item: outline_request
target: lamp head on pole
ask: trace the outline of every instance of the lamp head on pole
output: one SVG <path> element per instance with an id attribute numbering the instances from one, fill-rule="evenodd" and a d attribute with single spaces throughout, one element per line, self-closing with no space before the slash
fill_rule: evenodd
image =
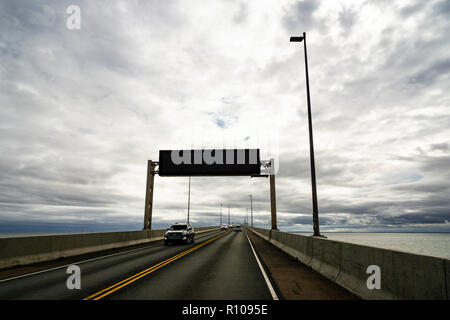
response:
<path id="1" fill-rule="evenodd" d="M 302 37 L 290 37 L 290 42 L 302 42 L 304 38 L 305 37 L 300 36 Z"/>

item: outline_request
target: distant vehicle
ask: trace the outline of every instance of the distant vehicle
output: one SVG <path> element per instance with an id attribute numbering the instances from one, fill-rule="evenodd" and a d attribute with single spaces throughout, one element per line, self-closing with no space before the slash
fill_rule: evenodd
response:
<path id="1" fill-rule="evenodd" d="M 190 224 L 184 223 L 176 223 L 171 226 L 166 232 L 164 238 L 164 245 L 168 245 L 170 243 L 175 243 L 179 242 L 187 244 L 194 242 L 194 238 L 195 234 L 194 230 Z"/>
<path id="2" fill-rule="evenodd" d="M 227 230 L 228 228 L 228 226 L 226 225 L 222 225 L 221 228 L 221 230 Z"/>
<path id="3" fill-rule="evenodd" d="M 241 232 L 242 230 L 241 226 L 238 224 L 234 226 L 234 231 L 237 232 Z"/>

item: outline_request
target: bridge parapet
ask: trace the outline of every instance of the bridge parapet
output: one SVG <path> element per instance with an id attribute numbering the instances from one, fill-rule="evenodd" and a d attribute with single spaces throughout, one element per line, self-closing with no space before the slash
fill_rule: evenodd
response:
<path id="1" fill-rule="evenodd" d="M 421 299 L 448 300 L 450 296 L 450 260 L 446 259 L 349 243 L 322 238 L 289 233 L 253 227 L 247 227 L 253 232 L 311 268 L 338 284 L 364 299 Z M 367 280 L 372 274 L 367 272 L 367 268 L 372 265 L 378 265 L 381 271 L 381 289 L 368 289 Z"/>
<path id="2" fill-rule="evenodd" d="M 46 261 L 88 253 L 150 242 L 162 240 L 165 230 L 141 230 L 139 231 L 107 232 L 95 233 L 30 236 L 9 238 L 0 238 L 0 269 L 8 268 L 19 265 L 25 265 L 38 262 Z M 195 228 L 196 233 L 202 233 L 220 229 L 214 225 L 213 227 L 205 227 Z"/>

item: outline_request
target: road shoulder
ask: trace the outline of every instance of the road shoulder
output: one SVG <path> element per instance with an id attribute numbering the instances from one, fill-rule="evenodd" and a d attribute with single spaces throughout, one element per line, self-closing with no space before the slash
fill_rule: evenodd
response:
<path id="1" fill-rule="evenodd" d="M 251 240 L 255 250 L 274 284 L 280 296 L 279 299 L 296 300 L 355 300 L 359 298 L 347 290 L 316 272 L 257 235 L 247 229 L 246 231 Z"/>

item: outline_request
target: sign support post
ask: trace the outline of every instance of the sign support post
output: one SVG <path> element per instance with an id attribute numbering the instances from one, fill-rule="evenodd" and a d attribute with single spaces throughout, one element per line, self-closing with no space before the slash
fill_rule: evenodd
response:
<path id="1" fill-rule="evenodd" d="M 274 163 L 274 159 L 271 159 L 270 164 L 271 165 L 270 170 L 271 174 L 270 175 L 270 190 L 271 210 L 271 229 L 274 230 L 278 230 L 277 227 L 276 205 L 276 195 L 275 182 Z"/>
<path id="2" fill-rule="evenodd" d="M 148 159 L 147 178 L 146 187 L 145 206 L 144 229 L 144 230 L 148 230 L 151 231 L 152 218 L 153 200 L 154 182 L 155 172 L 156 174 L 155 168 L 158 163 Z"/>

